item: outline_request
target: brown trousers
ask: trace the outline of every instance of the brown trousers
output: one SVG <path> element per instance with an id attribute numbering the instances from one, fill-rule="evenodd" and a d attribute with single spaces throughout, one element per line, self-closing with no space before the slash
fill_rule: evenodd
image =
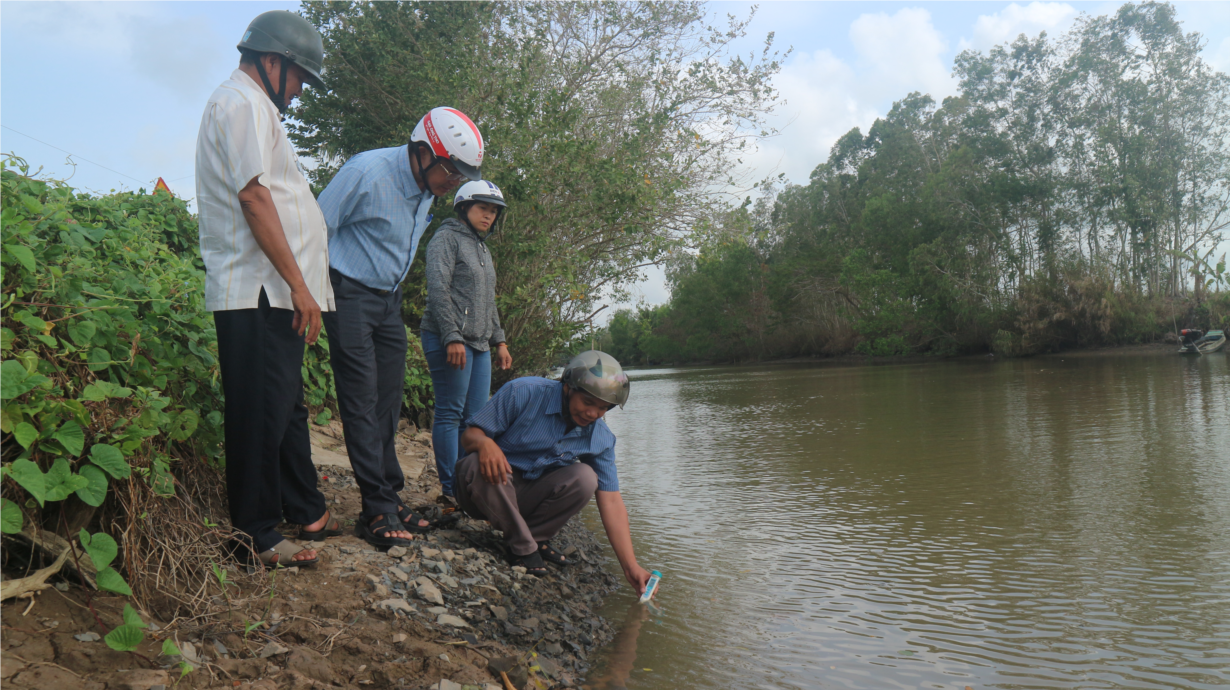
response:
<path id="1" fill-rule="evenodd" d="M 456 463 L 456 497 L 462 510 L 472 518 L 488 521 L 503 532 L 512 553 L 518 557 L 537 552 L 539 543 L 553 538 L 573 516 L 580 512 L 597 491 L 597 477 L 592 468 L 580 462 L 550 470 L 535 480 L 525 480 L 516 470 L 510 483 L 501 485 L 489 483 L 482 475 L 477 453 L 471 453 Z"/>

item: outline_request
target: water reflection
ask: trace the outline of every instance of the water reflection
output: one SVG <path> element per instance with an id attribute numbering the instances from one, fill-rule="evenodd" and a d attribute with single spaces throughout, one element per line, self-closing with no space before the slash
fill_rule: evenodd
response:
<path id="1" fill-rule="evenodd" d="M 653 614 L 661 617 L 661 610 L 652 603 L 642 604 L 635 600 L 627 609 L 624 619 L 612 641 L 604 651 L 601 661 L 601 666 L 588 680 L 584 688 L 591 690 L 625 690 L 634 669 L 637 656 L 637 644 L 642 625 Z"/>
<path id="2" fill-rule="evenodd" d="M 622 484 L 642 565 L 664 572 L 670 615 L 640 629 L 639 670 L 623 683 L 635 688 L 1072 688 L 1209 688 L 1230 685 L 1230 370 L 1223 354 L 1196 360 L 1162 356 L 1051 357 L 1001 362 L 967 361 L 905 366 L 716 369 L 637 372 L 632 403 L 608 419 L 617 434 Z M 604 615 L 620 617 L 632 594 L 612 598 Z"/>

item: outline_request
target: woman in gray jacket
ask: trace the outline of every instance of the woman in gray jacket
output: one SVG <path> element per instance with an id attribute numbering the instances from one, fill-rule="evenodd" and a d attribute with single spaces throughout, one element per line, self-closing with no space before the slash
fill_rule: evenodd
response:
<path id="1" fill-rule="evenodd" d="M 427 306 L 421 322 L 422 344 L 433 381 L 435 404 L 432 438 L 436 464 L 444 495 L 452 498 L 454 490 L 454 469 L 459 456 L 461 423 L 484 406 L 490 396 L 492 353 L 494 348 L 494 364 L 501 369 L 509 369 L 512 363 L 495 304 L 496 275 L 485 240 L 506 204 L 499 188 L 489 181 L 473 181 L 462 186 L 455 195 L 454 208 L 458 218 L 443 222 L 427 247 L 426 269 L 428 292 Z"/>

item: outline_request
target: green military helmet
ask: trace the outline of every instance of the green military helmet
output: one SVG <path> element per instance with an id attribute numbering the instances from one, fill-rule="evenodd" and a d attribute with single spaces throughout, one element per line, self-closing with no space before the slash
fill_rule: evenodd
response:
<path id="1" fill-rule="evenodd" d="M 274 53 L 298 65 L 308 74 L 308 82 L 317 89 L 326 89 L 321 74 L 323 67 L 324 51 L 323 40 L 319 32 L 308 20 L 296 13 L 284 10 L 271 10 L 258 15 L 249 25 L 237 47 L 261 53 Z"/>
<path id="2" fill-rule="evenodd" d="M 623 408 L 629 396 L 630 388 L 629 380 L 618 361 L 608 354 L 594 349 L 578 354 L 570 360 L 561 377 L 561 381 L 574 389 L 580 389 L 603 401 Z"/>

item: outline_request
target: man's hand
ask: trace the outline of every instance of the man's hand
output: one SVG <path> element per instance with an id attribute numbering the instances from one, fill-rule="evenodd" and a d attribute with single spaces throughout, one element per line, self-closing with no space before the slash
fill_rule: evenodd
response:
<path id="1" fill-rule="evenodd" d="M 502 485 L 507 484 L 512 473 L 512 469 L 504 454 L 495 441 L 487 438 L 485 443 L 481 443 L 478 450 L 480 470 L 484 478 L 488 483 Z"/>
<path id="2" fill-rule="evenodd" d="M 497 346 L 494 359 L 496 367 L 502 370 L 507 370 L 511 368 L 512 364 L 512 359 L 507 347 L 506 343 L 499 343 Z"/>
<path id="3" fill-rule="evenodd" d="M 306 331 L 305 344 L 310 345 L 315 344 L 322 326 L 321 309 L 305 286 L 300 290 L 292 290 L 291 295 L 294 311 L 294 319 L 291 326 L 301 337 Z"/>
<path id="4" fill-rule="evenodd" d="M 643 595 L 646 589 L 647 583 L 651 576 L 651 573 L 633 562 L 629 567 L 623 567 L 625 577 L 629 583 L 639 595 Z"/>
<path id="5" fill-rule="evenodd" d="M 458 370 L 464 369 L 466 365 L 466 346 L 461 342 L 451 342 L 446 347 L 446 360 L 449 365 Z"/>

